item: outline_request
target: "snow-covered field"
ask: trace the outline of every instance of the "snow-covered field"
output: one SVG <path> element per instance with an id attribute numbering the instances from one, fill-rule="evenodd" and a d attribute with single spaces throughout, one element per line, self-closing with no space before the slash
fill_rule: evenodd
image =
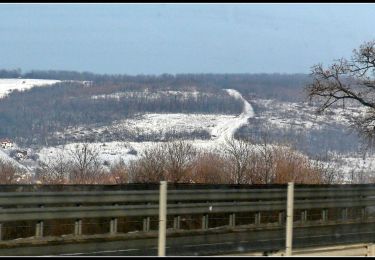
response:
<path id="1" fill-rule="evenodd" d="M 22 91 L 23 90 L 29 89 L 35 86 L 47 86 L 60 82 L 60 80 L 56 80 L 38 79 L 23 79 L 21 78 L 17 79 L 11 78 L 9 79 L 0 79 L 0 98 L 2 98 L 10 93 L 11 91 L 16 90 Z"/>
<path id="2" fill-rule="evenodd" d="M 82 134 L 83 135 L 87 135 L 90 131 L 100 135 L 106 131 L 113 133 L 120 133 L 125 129 L 135 134 L 160 135 L 164 135 L 169 132 L 182 132 L 189 133 L 201 130 L 213 131 L 216 126 L 221 125 L 226 125 L 227 122 L 236 118 L 236 115 L 196 114 L 172 113 L 170 114 L 146 113 L 148 114 L 143 114 L 131 119 L 120 120 L 104 126 L 87 129 L 87 127 L 82 127 L 66 129 L 64 132 L 56 132 L 54 136 L 61 137 L 67 134 L 76 135 Z"/>

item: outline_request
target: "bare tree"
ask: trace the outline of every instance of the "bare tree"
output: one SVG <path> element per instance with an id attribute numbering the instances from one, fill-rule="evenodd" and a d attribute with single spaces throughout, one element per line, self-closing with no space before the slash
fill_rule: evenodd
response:
<path id="1" fill-rule="evenodd" d="M 229 178 L 229 174 L 225 170 L 225 165 L 226 163 L 223 157 L 218 154 L 211 152 L 201 152 L 195 162 L 194 169 L 192 175 L 192 182 L 196 183 L 219 184 L 224 184 L 230 182 Z"/>
<path id="2" fill-rule="evenodd" d="M 228 172 L 232 175 L 230 177 L 232 183 L 237 184 L 250 184 L 253 182 L 250 170 L 251 163 L 253 158 L 254 152 L 252 148 L 252 144 L 249 140 L 239 139 L 239 140 L 232 138 L 226 140 L 222 148 L 224 152 L 224 157 L 227 163 Z"/>
<path id="3" fill-rule="evenodd" d="M 70 150 L 71 160 L 71 169 L 69 179 L 69 183 L 82 184 L 92 184 L 99 183 L 103 182 L 103 178 L 107 178 L 106 177 L 99 159 L 99 152 L 92 147 L 90 147 L 88 143 L 84 143 L 80 145 L 75 145 L 74 149 Z"/>
<path id="4" fill-rule="evenodd" d="M 270 142 L 270 136 L 268 132 L 264 132 L 261 136 L 261 142 L 258 144 L 257 148 L 260 158 L 260 165 L 261 165 L 260 169 L 257 169 L 259 177 L 261 183 L 268 184 L 272 182 L 274 177 L 274 156 L 273 147 Z"/>
<path id="5" fill-rule="evenodd" d="M 109 175 L 110 175 L 111 181 L 112 182 L 117 184 L 124 183 L 128 183 L 129 181 L 129 170 L 127 166 L 123 160 L 120 160 L 111 167 Z"/>
<path id="6" fill-rule="evenodd" d="M 173 142 L 168 142 L 156 145 L 150 148 L 146 149 L 138 160 L 130 162 L 129 169 L 130 179 L 135 182 L 158 182 L 162 180 L 166 180 L 172 182 L 192 182 L 191 176 L 196 158 L 198 152 L 191 144 L 185 141 L 175 141 Z"/>
<path id="7" fill-rule="evenodd" d="M 162 145 L 159 144 L 151 148 L 149 148 L 144 151 L 139 159 L 135 161 L 131 161 L 129 165 L 129 169 L 131 177 L 131 182 L 142 182 L 140 183 L 149 182 L 151 183 L 166 180 L 165 161 L 165 151 Z"/>
<path id="8" fill-rule="evenodd" d="M 169 142 L 164 144 L 163 145 L 165 152 L 166 163 L 165 167 L 167 173 L 167 177 L 169 181 L 174 182 L 191 182 L 191 176 L 190 176 L 198 151 L 194 148 L 192 144 L 185 141 L 178 140 L 180 141 Z"/>
<path id="9" fill-rule="evenodd" d="M 22 175 L 24 172 L 25 171 L 21 169 L 12 164 L 13 163 L 2 161 L 4 160 L 0 160 L 0 184 L 16 184 L 22 182 Z"/>
<path id="10" fill-rule="evenodd" d="M 375 41 L 371 41 L 361 44 L 358 50 L 354 48 L 352 57 L 348 59 L 343 58 L 336 61 L 328 68 L 324 68 L 321 63 L 312 67 L 313 82 L 307 86 L 306 90 L 310 100 L 317 100 L 320 104 L 318 112 L 321 112 L 337 104 L 341 104 L 345 108 L 345 102 L 356 103 L 367 109 L 367 113 L 353 118 L 353 124 L 363 136 L 373 141 L 375 136 L 375 46 Z"/>
<path id="11" fill-rule="evenodd" d="M 322 174 L 319 168 L 315 167 L 311 160 L 306 156 L 295 150 L 289 147 L 275 147 L 273 151 L 274 155 L 273 154 L 274 162 L 273 160 L 274 170 L 274 176 L 273 183 L 286 183 L 292 181 L 296 183 L 313 184 L 319 184 L 323 183 Z"/>
<path id="12" fill-rule="evenodd" d="M 312 166 L 320 172 L 320 176 L 322 184 L 340 184 L 344 182 L 344 173 L 337 167 L 335 162 L 336 162 L 340 159 L 338 155 L 333 154 L 329 154 L 327 151 L 326 154 L 322 155 L 323 156 L 318 156 L 312 160 Z"/>
<path id="13" fill-rule="evenodd" d="M 48 157 L 46 162 L 40 162 L 38 167 L 36 171 L 35 178 L 37 182 L 45 184 L 64 184 L 68 183 L 69 172 L 71 171 L 71 167 L 72 165 L 70 161 L 66 157 L 66 152 L 67 152 L 64 148 L 57 152 L 56 157 L 52 158 Z"/>

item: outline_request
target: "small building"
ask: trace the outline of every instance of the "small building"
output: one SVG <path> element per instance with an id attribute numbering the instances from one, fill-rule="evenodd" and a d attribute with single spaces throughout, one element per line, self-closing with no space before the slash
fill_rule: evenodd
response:
<path id="1" fill-rule="evenodd" d="M 10 148 L 14 147 L 13 146 L 13 142 L 11 140 L 7 139 L 1 139 L 0 142 L 1 148 L 5 149 Z"/>

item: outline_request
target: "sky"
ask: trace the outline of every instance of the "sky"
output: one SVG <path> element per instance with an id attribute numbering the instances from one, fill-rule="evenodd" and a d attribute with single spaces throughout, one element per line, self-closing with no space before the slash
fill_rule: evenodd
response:
<path id="1" fill-rule="evenodd" d="M 312 66 L 319 63 L 328 65 L 336 59 L 343 57 L 349 58 L 353 50 L 366 41 L 375 40 L 375 4 L 134 4 L 118 4 L 0 4 L 0 69 L 12 69 L 19 68 L 23 71 L 38 70 L 64 70 L 85 71 L 104 74 L 122 74 L 135 75 L 139 74 L 216 73 L 309 73 Z"/>

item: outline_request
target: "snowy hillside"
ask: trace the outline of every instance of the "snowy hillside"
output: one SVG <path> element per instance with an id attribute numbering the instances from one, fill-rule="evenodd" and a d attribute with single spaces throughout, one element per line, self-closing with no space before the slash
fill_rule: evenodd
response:
<path id="1" fill-rule="evenodd" d="M 18 168 L 23 170 L 22 174 L 19 177 L 17 181 L 21 182 L 23 180 L 29 179 L 33 176 L 33 172 L 35 168 L 35 164 L 34 167 L 28 167 L 20 163 L 16 160 L 10 157 L 8 153 L 6 153 L 6 151 L 0 148 L 0 160 L 6 163 L 10 163 L 14 166 Z"/>
<path id="2" fill-rule="evenodd" d="M 238 128 L 247 123 L 248 119 L 254 116 L 254 112 L 250 103 L 246 101 L 238 91 L 228 88 L 227 93 L 232 96 L 243 101 L 243 111 L 238 115 L 216 115 L 194 114 L 145 114 L 136 119 L 124 120 L 113 125 L 90 130 L 100 133 L 110 128 L 137 130 L 139 134 L 150 133 L 165 132 L 173 130 L 176 131 L 183 131 L 206 130 L 212 135 L 208 140 L 189 140 L 192 144 L 201 149 L 217 149 L 228 139 L 232 137 Z M 145 149 L 159 143 L 157 142 L 94 142 L 90 144 L 93 149 L 100 151 L 100 158 L 104 161 L 108 161 L 113 162 L 121 158 L 125 161 L 136 159 Z M 62 152 L 69 156 L 67 151 L 73 151 L 75 144 L 71 143 L 64 146 L 50 147 L 46 147 L 40 150 L 39 155 L 42 161 L 46 160 L 50 157 Z M 71 133 L 85 133 L 83 129 L 77 129 Z M 136 151 L 137 154 L 129 153 L 131 151 Z"/>
<path id="3" fill-rule="evenodd" d="M 23 78 L 17 79 L 12 78 L 10 79 L 0 79 L 0 99 L 9 94 L 11 91 L 16 90 L 22 91 L 23 90 L 29 89 L 35 86 L 47 86 L 60 82 L 60 80 L 56 80 L 36 79 L 21 79 Z"/>
<path id="4" fill-rule="evenodd" d="M 238 90 L 226 89 L 227 94 L 242 102 L 242 112 L 238 114 L 168 113 L 140 113 L 136 116 L 130 118 L 114 121 L 110 124 L 98 125 L 85 125 L 67 128 L 63 132 L 54 132 L 53 136 L 63 144 L 36 148 L 35 152 L 41 162 L 47 162 L 59 156 L 69 157 L 77 144 L 89 142 L 91 147 L 100 152 L 99 157 L 103 164 L 109 167 L 120 159 L 126 162 L 139 158 L 144 150 L 167 140 L 182 139 L 192 143 L 196 147 L 202 150 L 206 149 L 219 151 L 226 140 L 237 135 L 241 135 L 253 138 L 254 134 L 267 132 L 275 141 L 291 140 L 303 145 L 297 148 L 306 153 L 315 148 L 318 154 L 328 147 L 338 154 L 334 162 L 337 168 L 342 170 L 347 176 L 353 175 L 356 171 L 366 172 L 369 176 L 371 171 L 375 171 L 375 166 L 372 162 L 375 156 L 369 153 L 364 159 L 353 144 L 359 143 L 352 133 L 350 136 L 347 132 L 353 115 L 364 113 L 364 110 L 357 106 L 351 106 L 346 109 L 336 108 L 320 115 L 315 115 L 316 107 L 305 102 L 290 102 L 271 99 L 252 98 L 249 103 Z M 145 96 L 144 92 L 119 93 L 115 92 L 111 94 L 91 96 L 94 100 L 107 99 L 119 100 L 122 95 L 136 95 Z M 185 97 L 201 95 L 195 91 L 166 91 L 161 94 Z M 31 171 L 35 170 L 37 161 L 31 162 L 15 162 L 26 167 Z M 152 102 L 155 95 L 159 97 L 160 93 L 150 92 L 150 96 L 146 96 Z M 339 136 L 344 136 L 348 142 L 341 142 Z M 2 157 L 13 160 L 3 152 Z M 34 84 L 45 82 L 36 80 Z M 50 85 L 58 81 L 49 81 Z M 305 143 L 299 139 L 302 135 Z M 307 146 L 310 150 L 303 150 Z"/>

